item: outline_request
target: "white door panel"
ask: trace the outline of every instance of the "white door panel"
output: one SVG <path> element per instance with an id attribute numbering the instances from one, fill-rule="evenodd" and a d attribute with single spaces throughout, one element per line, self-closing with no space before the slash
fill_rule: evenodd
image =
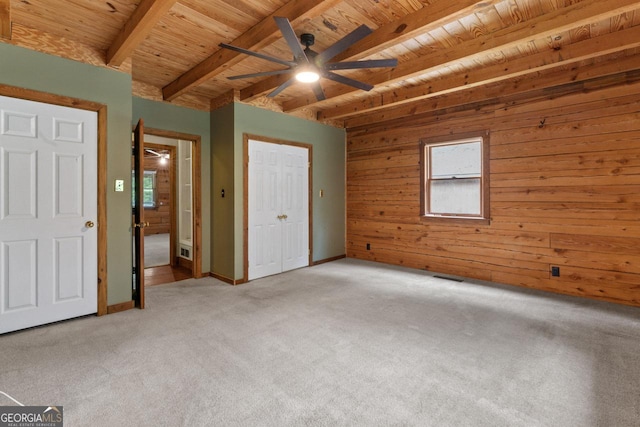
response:
<path id="1" fill-rule="evenodd" d="M 85 262 L 84 257 L 83 239 L 79 237 L 69 237 L 67 238 L 54 239 L 54 258 L 53 262 L 54 272 L 54 288 L 55 290 L 54 301 L 58 302 L 82 299 L 84 296 L 83 281 L 83 267 Z"/>
<path id="2" fill-rule="evenodd" d="M 97 312 L 97 228 L 87 228 L 84 223 L 97 220 L 97 113 L 0 96 L 0 333 L 11 331 Z"/>
<path id="3" fill-rule="evenodd" d="M 281 271 L 281 260 L 280 239 L 276 237 L 281 233 L 281 225 L 278 219 L 280 202 L 278 189 L 279 183 L 279 177 L 280 161 L 278 153 L 273 144 L 268 144 L 251 141 L 249 154 L 250 158 L 249 203 L 249 280 L 278 273 Z"/>
<path id="4" fill-rule="evenodd" d="M 37 307 L 37 289 L 36 287 L 37 267 L 35 262 L 37 250 L 37 241 L 33 240 L 3 242 L 1 249 L 0 247 L 1 262 L 0 267 L 3 272 L 3 276 L 0 280 L 4 283 L 3 295 L 4 295 L 2 307 L 0 309 L 0 313 L 7 313 L 32 309 Z"/>
<path id="5" fill-rule="evenodd" d="M 284 195 L 283 210 L 286 215 L 283 237 L 284 244 L 283 259 L 283 272 L 308 265 L 309 254 L 308 221 L 309 215 L 308 208 L 309 204 L 308 197 L 308 150 L 300 147 L 282 145 L 282 150 L 285 160 L 283 166 L 283 189 Z"/>
<path id="6" fill-rule="evenodd" d="M 274 144 L 249 140 L 249 243 L 249 280 L 274 274 L 308 265 L 309 253 L 308 225 L 309 221 L 308 202 L 308 150 L 301 147 Z"/>
<path id="7" fill-rule="evenodd" d="M 2 196 L 0 200 L 2 207 L 0 210 L 0 219 L 32 219 L 36 218 L 36 159 L 37 153 L 34 151 L 13 149 L 9 150 L 0 145 L 0 164 L 3 170 L 0 176 L 0 188 L 2 192 Z"/>
<path id="8" fill-rule="evenodd" d="M 54 197 L 55 206 L 54 213 L 55 217 L 81 217 L 83 208 L 83 180 L 84 172 L 83 157 L 78 155 L 73 154 L 71 155 L 56 155 L 55 161 L 54 180 L 53 191 L 55 192 Z"/>

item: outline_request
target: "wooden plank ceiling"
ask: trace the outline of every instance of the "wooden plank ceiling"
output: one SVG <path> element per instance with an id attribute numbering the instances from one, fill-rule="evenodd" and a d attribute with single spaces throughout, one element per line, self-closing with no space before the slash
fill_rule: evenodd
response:
<path id="1" fill-rule="evenodd" d="M 206 110 L 234 100 L 349 127 L 398 118 L 426 109 L 475 102 L 494 94 L 497 83 L 503 93 L 511 94 L 624 73 L 640 68 L 640 1 L 624 0 L 322 0 L 0 0 L 0 40 L 93 64 L 114 67 L 132 73 L 135 95 Z M 337 71 L 342 75 L 374 85 L 369 93 L 324 79 L 320 80 L 327 99 L 318 103 L 308 86 L 297 82 L 272 99 L 264 96 L 289 77 L 276 76 L 229 81 L 228 76 L 279 69 L 280 65 L 218 47 L 223 42 L 287 60 L 293 57 L 272 17 L 288 17 L 297 35 L 311 32 L 317 39 L 312 49 L 320 53 L 363 23 L 374 32 L 336 57 L 333 61 L 398 58 L 396 68 Z"/>

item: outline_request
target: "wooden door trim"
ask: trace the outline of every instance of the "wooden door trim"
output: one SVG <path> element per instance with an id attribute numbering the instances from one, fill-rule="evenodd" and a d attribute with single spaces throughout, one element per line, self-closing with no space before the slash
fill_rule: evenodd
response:
<path id="1" fill-rule="evenodd" d="M 249 186 L 248 182 L 249 174 L 248 168 L 249 154 L 249 139 L 261 142 L 299 147 L 304 148 L 308 150 L 308 160 L 309 164 L 308 171 L 308 223 L 309 245 L 308 266 L 313 265 L 313 211 L 312 207 L 313 197 L 313 184 L 312 180 L 313 162 L 313 145 L 310 144 L 244 133 L 243 136 L 243 277 L 237 280 L 238 283 L 248 283 L 248 214 Z"/>
<path id="2" fill-rule="evenodd" d="M 98 239 L 97 256 L 97 316 L 107 315 L 107 293 L 108 289 L 107 272 L 107 224 L 106 201 L 107 173 L 107 106 L 100 103 L 23 88 L 0 84 L 0 95 L 10 97 L 55 105 L 97 112 L 97 135 L 97 224 L 97 235 Z"/>
<path id="3" fill-rule="evenodd" d="M 179 140 L 192 141 L 192 193 L 193 210 L 192 214 L 193 226 L 193 267 L 192 271 L 194 279 L 203 277 L 202 270 L 202 206 L 201 183 L 201 136 L 198 135 L 145 127 L 145 134 Z"/>

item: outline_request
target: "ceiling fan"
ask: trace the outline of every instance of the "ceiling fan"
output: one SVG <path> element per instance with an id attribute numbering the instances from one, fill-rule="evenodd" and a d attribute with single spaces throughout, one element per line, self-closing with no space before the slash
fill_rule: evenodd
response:
<path id="1" fill-rule="evenodd" d="M 397 66 L 397 59 L 383 59 L 358 61 L 328 62 L 333 58 L 368 35 L 372 33 L 371 29 L 365 25 L 360 26 L 324 51 L 319 54 L 309 48 L 314 44 L 315 39 L 313 34 L 305 33 L 300 36 L 300 43 L 288 19 L 283 17 L 274 17 L 277 24 L 284 38 L 293 54 L 293 60 L 285 60 L 224 43 L 220 43 L 221 47 L 287 66 L 285 69 L 232 76 L 227 78 L 232 80 L 246 78 L 286 74 L 294 74 L 292 77 L 269 93 L 266 97 L 274 97 L 295 82 L 296 80 L 310 84 L 318 101 L 326 99 L 319 81 L 320 77 L 367 91 L 373 89 L 372 85 L 349 78 L 333 72 L 335 70 L 393 67 Z M 303 50 L 301 44 L 306 45 Z"/>

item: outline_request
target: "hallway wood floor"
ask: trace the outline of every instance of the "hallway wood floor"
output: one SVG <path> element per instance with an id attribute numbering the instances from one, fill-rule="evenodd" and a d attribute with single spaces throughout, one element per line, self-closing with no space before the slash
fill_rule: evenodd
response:
<path id="1" fill-rule="evenodd" d="M 193 276 L 191 271 L 182 267 L 172 267 L 169 265 L 145 268 L 144 272 L 145 286 L 151 286 L 175 282 L 187 279 L 194 277 Z"/>

